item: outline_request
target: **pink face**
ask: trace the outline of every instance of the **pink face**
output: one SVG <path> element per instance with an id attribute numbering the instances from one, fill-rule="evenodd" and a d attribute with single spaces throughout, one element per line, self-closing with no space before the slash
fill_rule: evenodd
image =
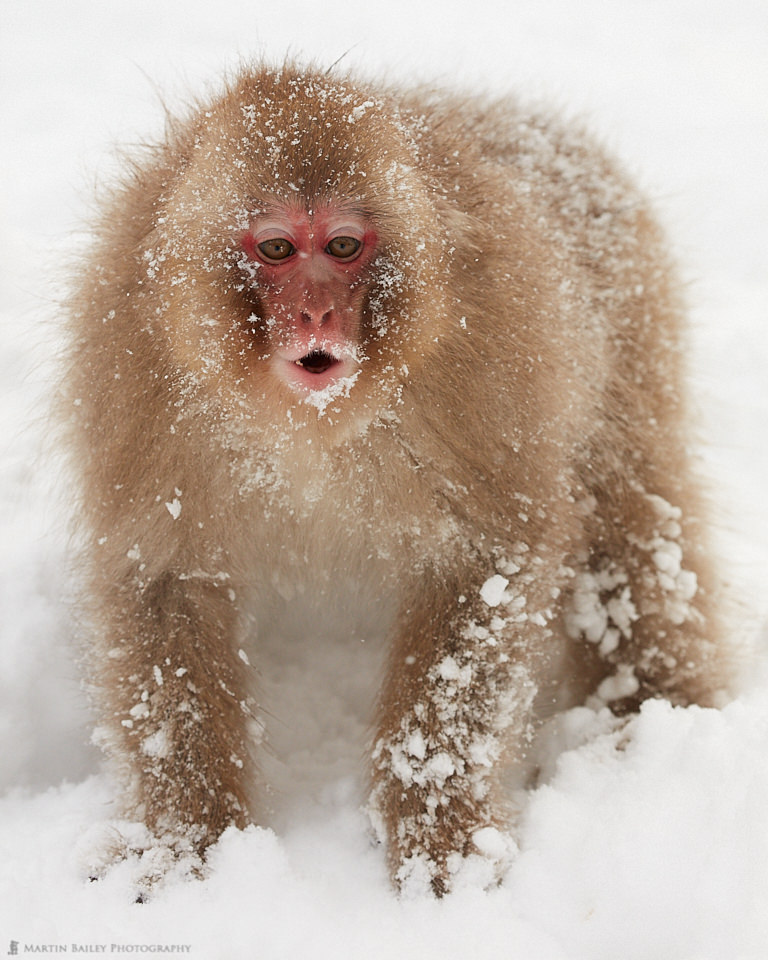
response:
<path id="1" fill-rule="evenodd" d="M 330 207 L 309 211 L 287 207 L 275 208 L 255 218 L 249 230 L 242 238 L 242 248 L 253 264 L 258 267 L 257 278 L 270 350 L 272 369 L 285 383 L 298 392 L 321 390 L 356 372 L 360 361 L 361 320 L 367 287 L 367 269 L 376 249 L 376 233 L 371 223 L 358 213 Z"/>

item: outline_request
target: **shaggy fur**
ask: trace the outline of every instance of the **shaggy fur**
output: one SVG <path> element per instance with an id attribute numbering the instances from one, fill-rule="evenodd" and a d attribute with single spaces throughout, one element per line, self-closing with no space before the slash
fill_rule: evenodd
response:
<path id="1" fill-rule="evenodd" d="M 372 742 L 371 816 L 386 846 L 395 883 L 421 878 L 442 894 L 467 856 L 483 857 L 500 873 L 507 857 L 509 822 L 498 770 L 525 761 L 536 717 L 590 696 L 622 713 L 657 695 L 681 704 L 713 704 L 730 680 L 699 492 L 690 471 L 679 288 L 645 201 L 583 132 L 514 102 L 381 88 L 290 66 L 247 69 L 182 121 L 170 121 L 166 141 L 134 162 L 95 223 L 96 238 L 71 300 L 67 408 L 71 413 L 70 449 L 81 480 L 84 596 L 90 631 L 86 656 L 106 750 L 125 769 L 125 813 L 143 820 L 161 844 L 202 852 L 228 827 L 258 820 L 258 712 L 250 662 L 259 662 L 252 618 L 263 625 L 275 593 L 309 581 L 318 596 L 332 598 L 339 583 L 353 581 L 392 616 L 390 650 Z M 239 243 L 254 211 L 271 204 L 350 204 L 377 225 L 378 243 L 359 326 L 360 376 L 342 392 L 302 399 L 276 379 L 269 366 L 271 318 L 264 315 L 259 278 Z"/>

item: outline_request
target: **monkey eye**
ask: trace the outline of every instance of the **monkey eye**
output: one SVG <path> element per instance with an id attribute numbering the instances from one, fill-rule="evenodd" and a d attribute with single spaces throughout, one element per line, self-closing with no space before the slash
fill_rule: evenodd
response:
<path id="1" fill-rule="evenodd" d="M 361 248 L 361 242 L 353 237 L 345 236 L 338 236 L 331 239 L 326 247 L 326 252 L 337 259 L 345 260 L 349 260 L 355 257 Z"/>
<path id="2" fill-rule="evenodd" d="M 295 248 L 291 242 L 284 238 L 274 238 L 263 241 L 257 245 L 259 251 L 266 260 L 274 262 L 278 262 L 284 260 L 290 256 L 295 252 Z"/>

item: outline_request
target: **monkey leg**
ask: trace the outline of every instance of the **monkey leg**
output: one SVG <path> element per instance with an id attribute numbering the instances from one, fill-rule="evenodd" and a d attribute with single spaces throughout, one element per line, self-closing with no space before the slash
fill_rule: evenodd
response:
<path id="1" fill-rule="evenodd" d="M 514 850 L 497 778 L 501 761 L 523 759 L 529 739 L 531 707 L 536 690 L 537 656 L 547 645 L 549 611 L 537 614 L 514 579 L 500 574 L 484 581 L 473 576 L 474 588 L 462 595 L 454 583 L 421 583 L 418 594 L 405 609 L 381 706 L 381 718 L 373 750 L 372 822 L 387 846 L 390 868 L 396 885 L 429 884 L 438 896 L 451 889 L 456 874 L 468 858 L 474 858 L 488 884 L 498 881 Z"/>
<path id="2" fill-rule="evenodd" d="M 206 577 L 184 578 L 166 575 L 144 586 L 138 594 L 132 587 L 104 606 L 120 613 L 104 626 L 104 642 L 107 648 L 97 680 L 104 716 L 104 747 L 130 775 L 127 812 L 143 821 L 162 842 L 202 854 L 230 823 L 242 827 L 250 820 L 247 787 L 253 776 L 249 728 L 253 705 L 246 692 L 246 660 L 235 651 L 239 618 L 228 586 Z"/>
<path id="3" fill-rule="evenodd" d="M 622 489 L 621 494 L 600 492 L 592 500 L 587 526 L 589 546 L 581 570 L 577 572 L 570 610 L 565 617 L 569 635 L 595 643 L 606 667 L 596 693 L 618 713 L 635 709 L 645 698 L 661 696 L 680 704 L 717 705 L 733 683 L 732 668 L 722 637 L 722 601 L 698 520 L 698 498 L 676 491 L 655 492 L 651 484 L 636 482 Z"/>

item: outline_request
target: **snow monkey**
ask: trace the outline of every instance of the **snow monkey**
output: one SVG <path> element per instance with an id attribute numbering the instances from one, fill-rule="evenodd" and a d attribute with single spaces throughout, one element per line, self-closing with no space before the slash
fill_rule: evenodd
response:
<path id="1" fill-rule="evenodd" d="M 419 881 L 441 896 L 468 860 L 499 877 L 515 844 L 501 773 L 527 760 L 536 719 L 586 698 L 625 714 L 649 696 L 705 705 L 716 704 L 729 680 L 700 492 L 692 475 L 679 290 L 660 233 L 643 198 L 584 132 L 509 99 L 492 100 L 431 89 L 401 90 L 290 65 L 246 68 L 182 119 L 170 119 L 164 141 L 135 160 L 105 203 L 71 298 L 65 396 L 72 460 L 79 477 L 85 658 L 103 745 L 124 777 L 125 814 L 142 822 L 161 849 L 201 857 L 227 826 L 260 822 L 265 785 L 259 783 L 259 636 L 285 583 L 317 596 L 316 621 L 330 614 L 337 591 L 348 582 L 387 619 L 388 652 L 370 738 L 370 814 L 396 886 Z"/>

